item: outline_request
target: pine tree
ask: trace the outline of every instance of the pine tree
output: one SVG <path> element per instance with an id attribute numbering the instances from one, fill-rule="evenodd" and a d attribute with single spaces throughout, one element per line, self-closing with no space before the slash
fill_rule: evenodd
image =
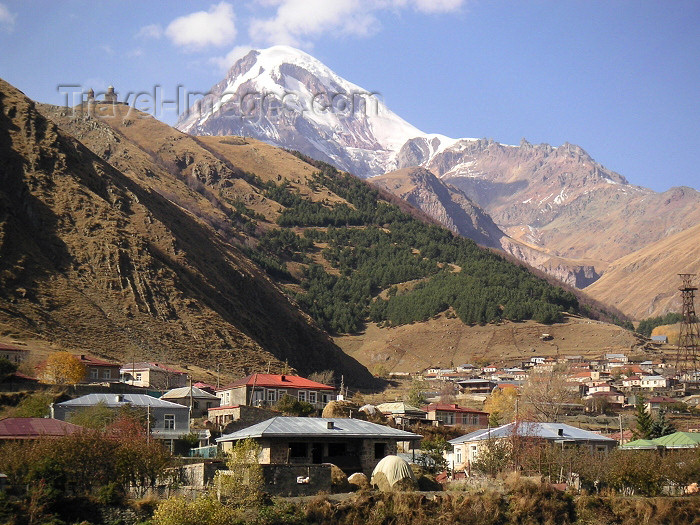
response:
<path id="1" fill-rule="evenodd" d="M 636 428 L 633 433 L 636 439 L 650 439 L 654 422 L 653 418 L 646 410 L 644 397 L 639 396 L 635 408 Z"/>
<path id="2" fill-rule="evenodd" d="M 668 435 L 677 431 L 674 426 L 666 417 L 666 411 L 663 407 L 659 411 L 658 416 L 653 422 L 651 427 L 650 438 L 652 439 Z"/>

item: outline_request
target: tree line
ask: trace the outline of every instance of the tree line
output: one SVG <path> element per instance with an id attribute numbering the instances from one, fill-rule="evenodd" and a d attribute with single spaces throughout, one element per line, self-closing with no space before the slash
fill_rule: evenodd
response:
<path id="1" fill-rule="evenodd" d="M 424 320 L 450 309 L 466 324 L 482 324 L 506 319 L 516 321 L 531 319 L 546 323 L 559 321 L 563 312 L 579 312 L 579 304 L 575 295 L 532 275 L 529 271 L 479 247 L 472 240 L 456 236 L 445 228 L 424 223 L 381 199 L 380 193 L 361 180 L 340 172 L 328 164 L 314 162 L 319 171 L 312 176 L 310 186 L 317 189 L 324 187 L 348 202 L 334 205 L 311 201 L 301 196 L 288 183 L 256 180 L 266 196 L 285 207 L 277 221 L 280 229 L 263 235 L 258 242 L 256 259 L 275 277 L 288 277 L 284 261 L 300 261 L 306 263 L 301 281 L 303 292 L 295 295 L 299 305 L 327 330 L 336 333 L 349 333 L 361 330 L 367 321 L 397 325 Z M 320 265 L 311 263 L 306 255 L 317 243 L 327 245 L 320 254 L 336 272 L 330 272 Z M 380 299 L 376 295 L 392 286 L 414 280 L 422 281 L 412 288 Z M 293 228 L 306 228 L 302 236 L 295 234 Z"/>

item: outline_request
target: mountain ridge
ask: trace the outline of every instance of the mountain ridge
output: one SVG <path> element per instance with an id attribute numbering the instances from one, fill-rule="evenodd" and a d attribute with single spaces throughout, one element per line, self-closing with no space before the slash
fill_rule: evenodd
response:
<path id="1" fill-rule="evenodd" d="M 361 177 L 380 177 L 397 169 L 421 167 L 433 173 L 444 185 L 433 182 L 411 196 L 413 204 L 455 231 L 462 231 L 488 246 L 498 245 L 473 226 L 475 213 L 491 221 L 511 240 L 501 243 L 501 248 L 531 265 L 581 288 L 591 284 L 617 259 L 700 222 L 700 192 L 690 188 L 672 188 L 661 194 L 629 183 L 625 177 L 597 163 L 582 147 L 566 142 L 557 148 L 547 144 L 532 144 L 523 138 L 519 145 L 504 145 L 491 139 L 453 138 L 422 132 L 390 111 L 380 100 L 377 104 L 377 115 L 345 114 L 333 104 L 320 116 L 302 104 L 318 95 L 342 98 L 354 92 L 369 93 L 341 77 L 314 58 L 296 49 L 278 47 L 251 51 L 234 65 L 225 78 L 213 88 L 208 104 L 227 115 L 218 119 L 213 113 L 183 115 L 177 127 L 190 133 L 208 135 L 233 134 L 248 135 L 318 158 Z M 281 115 L 262 114 L 254 124 L 236 114 L 236 100 L 242 101 L 246 94 L 268 91 L 277 95 L 297 93 L 302 106 L 281 103 Z M 447 186 L 460 190 L 462 204 L 453 206 L 445 195 L 454 193 Z"/>

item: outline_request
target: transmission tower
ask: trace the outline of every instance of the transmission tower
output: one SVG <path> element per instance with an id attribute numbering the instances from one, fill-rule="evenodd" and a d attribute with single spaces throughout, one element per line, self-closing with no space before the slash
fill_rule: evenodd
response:
<path id="1" fill-rule="evenodd" d="M 694 298 L 695 292 L 699 288 L 693 284 L 696 274 L 679 274 L 682 284 L 679 289 L 682 295 L 682 318 L 680 328 L 676 366 L 679 376 L 682 376 L 684 371 L 688 374 L 691 381 L 698 381 L 696 376 L 698 369 L 698 355 L 700 352 L 700 331 L 694 305 Z"/>

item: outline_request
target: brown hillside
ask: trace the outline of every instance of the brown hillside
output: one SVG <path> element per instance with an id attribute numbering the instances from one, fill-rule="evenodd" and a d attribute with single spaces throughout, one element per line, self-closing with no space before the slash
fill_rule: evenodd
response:
<path id="1" fill-rule="evenodd" d="M 601 279 L 585 289 L 586 293 L 597 300 L 614 306 L 633 318 L 640 319 L 680 311 L 681 306 L 678 288 L 680 284 L 678 273 L 700 273 L 700 224 L 659 241 L 620 259 L 610 266 Z"/>
<path id="2" fill-rule="evenodd" d="M 0 326 L 4 335 L 39 337 L 73 348 L 86 349 L 112 359 L 152 359 L 185 365 L 192 363 L 214 368 L 218 361 L 228 376 L 265 367 L 280 369 L 284 360 L 304 373 L 332 367 L 360 385 L 371 380 L 365 369 L 347 357 L 238 250 L 216 234 L 209 219 L 222 211 L 213 204 L 200 218 L 187 211 L 187 201 L 203 204 L 204 197 L 173 177 L 167 166 L 142 148 L 127 144 L 123 135 L 103 136 L 103 156 L 121 155 L 113 164 L 125 163 L 124 172 L 114 168 L 38 113 L 34 104 L 10 85 L 0 80 Z M 94 120 L 85 119 L 99 134 L 108 132 Z M 136 164 L 125 166 L 128 155 L 138 158 Z M 216 156 L 211 155 L 209 168 L 218 168 Z M 171 201 L 162 195 L 176 194 Z"/>
<path id="3" fill-rule="evenodd" d="M 484 365 L 491 361 L 503 364 L 526 360 L 535 355 L 548 356 L 580 355 L 592 357 L 604 353 L 627 352 L 643 344 L 633 333 L 614 325 L 576 317 L 568 317 L 566 322 L 553 325 L 544 325 L 534 322 L 490 324 L 483 326 L 466 326 L 459 320 L 441 315 L 427 322 L 382 329 L 371 323 L 363 334 L 335 338 L 336 343 L 347 353 L 376 373 L 380 368 L 387 372 L 416 372 L 431 367 L 443 367 L 456 366 L 466 363 Z M 550 333 L 554 338 L 548 342 L 540 340 L 541 333 Z"/>

